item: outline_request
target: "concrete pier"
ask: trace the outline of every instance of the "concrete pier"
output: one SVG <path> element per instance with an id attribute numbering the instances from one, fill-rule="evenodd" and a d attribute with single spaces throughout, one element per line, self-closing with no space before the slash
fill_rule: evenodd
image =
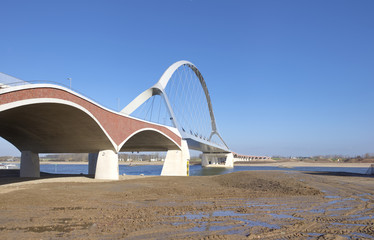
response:
<path id="1" fill-rule="evenodd" d="M 190 159 L 190 156 L 188 146 L 186 141 L 182 139 L 182 149 L 180 150 L 169 150 L 167 153 L 164 164 L 162 169 L 161 176 L 187 176 L 188 172 L 187 165 Z"/>
<path id="2" fill-rule="evenodd" d="M 202 166 L 205 167 L 220 167 L 233 168 L 234 164 L 234 160 L 233 155 L 232 153 L 204 153 L 202 157 Z"/>
<path id="3" fill-rule="evenodd" d="M 20 172 L 20 177 L 28 177 L 39 178 L 40 176 L 40 165 L 38 153 L 36 153 L 29 151 L 22 151 L 21 153 Z"/>
<path id="4" fill-rule="evenodd" d="M 88 174 L 90 175 L 94 175 L 96 173 L 97 161 L 98 157 L 98 153 L 89 153 L 88 156 Z"/>
<path id="5" fill-rule="evenodd" d="M 118 154 L 115 152 L 111 150 L 103 150 L 98 153 L 96 168 L 95 175 L 95 179 L 119 180 Z M 91 161 L 94 162 L 94 160 Z"/>

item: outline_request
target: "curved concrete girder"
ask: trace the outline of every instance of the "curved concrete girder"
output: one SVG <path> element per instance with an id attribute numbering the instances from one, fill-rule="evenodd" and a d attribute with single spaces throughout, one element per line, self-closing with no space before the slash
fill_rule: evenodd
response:
<path id="1" fill-rule="evenodd" d="M 176 150 L 180 150 L 180 146 L 172 139 L 159 130 L 150 128 L 144 128 L 146 129 L 141 129 L 135 132 L 119 145 L 119 152 L 128 151 L 161 151 Z"/>
<path id="2" fill-rule="evenodd" d="M 178 129 L 149 122 L 119 113 L 113 111 L 104 107 L 81 95 L 59 86 L 47 84 L 31 84 L 27 85 L 14 87 L 4 89 L 0 89 L 0 111 L 20 105 L 26 101 L 30 104 L 35 103 L 45 102 L 69 104 L 78 108 L 85 112 L 95 120 L 112 143 L 116 147 L 122 143 L 125 138 L 126 138 L 134 132 L 147 127 L 155 128 L 165 133 L 176 142 L 180 144 L 179 139 L 181 136 Z"/>
<path id="3" fill-rule="evenodd" d="M 113 141 L 105 131 L 98 121 L 87 110 L 76 104 L 63 100 L 42 98 L 44 99 L 34 99 L 24 100 L 2 105 L 0 107 L 0 136 L 7 140 L 17 147 L 21 151 L 30 151 L 40 153 L 75 152 L 95 152 L 104 149 L 109 149 L 116 150 L 116 146 Z"/>
<path id="4" fill-rule="evenodd" d="M 126 106 L 121 112 L 122 113 L 129 115 L 133 112 L 146 101 L 151 97 L 155 95 L 161 95 L 166 103 L 168 110 L 173 122 L 175 127 L 179 129 L 181 133 L 182 132 L 179 126 L 177 119 L 171 106 L 170 102 L 164 89 L 165 89 L 172 76 L 177 69 L 182 66 L 185 65 L 192 69 L 199 79 L 201 85 L 205 94 L 209 110 L 211 121 L 212 132 L 209 141 L 214 134 L 218 135 L 221 140 L 228 150 L 229 149 L 227 145 L 223 140 L 219 134 L 217 130 L 214 114 L 210 97 L 207 87 L 206 83 L 202 75 L 195 65 L 188 61 L 183 60 L 175 63 L 170 66 L 164 73 L 156 84 L 142 93 Z"/>

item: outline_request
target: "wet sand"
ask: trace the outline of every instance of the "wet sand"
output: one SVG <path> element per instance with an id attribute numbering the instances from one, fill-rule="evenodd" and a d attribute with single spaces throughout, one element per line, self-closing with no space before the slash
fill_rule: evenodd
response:
<path id="1" fill-rule="evenodd" d="M 374 239 L 374 178 L 366 175 L 335 173 L 305 173 L 290 171 L 249 171 L 217 176 L 171 177 L 122 176 L 120 181 L 99 181 L 83 176 L 46 178 L 37 180 L 15 182 L 13 178 L 0 178 L 0 233 L 2 239 L 186 239 L 350 239 Z"/>

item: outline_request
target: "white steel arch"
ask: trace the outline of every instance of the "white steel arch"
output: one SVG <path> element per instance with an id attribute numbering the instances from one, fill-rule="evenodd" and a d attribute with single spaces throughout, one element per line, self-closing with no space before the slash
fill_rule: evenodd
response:
<path id="1" fill-rule="evenodd" d="M 182 66 L 187 66 L 195 73 L 199 80 L 204 92 L 208 106 L 211 121 L 211 125 L 212 131 L 210 135 L 209 140 L 210 141 L 214 135 L 218 136 L 228 150 L 228 147 L 220 135 L 217 130 L 215 118 L 209 93 L 207 87 L 206 83 L 202 75 L 195 65 L 188 61 L 183 60 L 174 63 L 165 71 L 159 80 L 156 84 L 139 95 L 123 109 L 120 112 L 129 115 L 133 112 L 150 98 L 155 95 L 160 95 L 164 100 L 170 115 L 173 123 L 176 128 L 183 134 L 179 125 L 178 121 L 172 108 L 168 97 L 165 91 L 165 89 L 173 74 Z"/>

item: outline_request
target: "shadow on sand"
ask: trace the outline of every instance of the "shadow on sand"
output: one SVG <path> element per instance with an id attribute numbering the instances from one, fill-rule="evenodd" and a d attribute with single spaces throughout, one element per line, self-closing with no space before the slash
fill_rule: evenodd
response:
<path id="1" fill-rule="evenodd" d="M 302 173 L 314 175 L 330 176 L 334 176 L 351 177 L 358 177 L 373 178 L 374 176 L 374 175 L 366 174 L 355 173 L 343 172 L 304 172 Z"/>
<path id="2" fill-rule="evenodd" d="M 55 174 L 43 172 L 40 172 L 40 178 L 23 178 L 19 177 L 20 173 L 20 169 L 3 169 L 1 170 L 0 171 L 0 186 L 13 183 L 24 182 L 35 180 L 52 178 L 71 177 L 79 177 L 94 178 L 94 176 L 93 175 L 81 174 Z"/>

